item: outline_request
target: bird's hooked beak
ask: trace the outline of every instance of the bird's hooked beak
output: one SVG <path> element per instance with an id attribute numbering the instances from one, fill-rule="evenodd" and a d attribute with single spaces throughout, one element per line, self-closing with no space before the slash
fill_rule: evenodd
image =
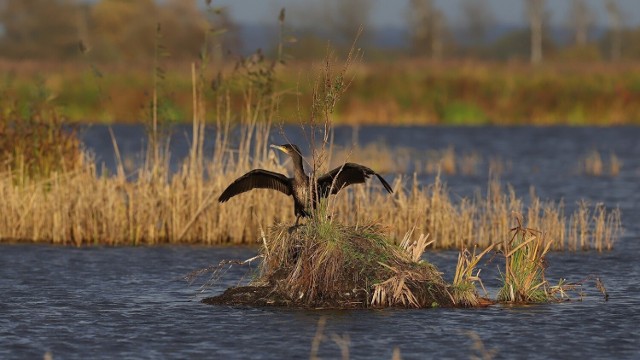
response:
<path id="1" fill-rule="evenodd" d="M 277 149 L 285 153 L 286 154 L 288 154 L 287 148 L 284 147 L 279 145 L 278 145 L 273 144 L 269 146 L 276 149 Z"/>

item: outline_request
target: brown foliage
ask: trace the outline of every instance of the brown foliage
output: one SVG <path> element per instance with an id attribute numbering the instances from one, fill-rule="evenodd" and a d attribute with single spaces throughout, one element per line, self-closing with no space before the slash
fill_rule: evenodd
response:
<path id="1" fill-rule="evenodd" d="M 63 121 L 53 109 L 37 109 L 26 117 L 16 116 L 15 112 L 0 118 L 0 162 L 2 167 L 1 172 L 11 174 L 7 179 L 22 184 L 33 178 L 39 180 L 49 178 L 55 172 L 69 174 L 74 172 L 83 166 L 83 161 L 86 155 L 82 151 L 80 142 L 77 138 L 74 130 L 70 128 L 65 128 Z"/>

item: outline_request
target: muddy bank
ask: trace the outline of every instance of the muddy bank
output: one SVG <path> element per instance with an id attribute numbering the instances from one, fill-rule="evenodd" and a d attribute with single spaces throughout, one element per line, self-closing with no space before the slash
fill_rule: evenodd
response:
<path id="1" fill-rule="evenodd" d="M 203 299 L 203 303 L 211 305 L 245 306 L 252 307 L 282 307 L 316 309 L 355 309 L 380 308 L 380 306 L 373 307 L 365 291 L 355 292 L 347 292 L 337 299 L 335 297 L 321 304 L 319 303 L 309 304 L 295 300 L 276 291 L 273 287 L 267 286 L 243 286 L 241 287 L 233 287 L 228 289 L 220 295 Z M 431 301 L 429 306 L 422 307 L 454 307 L 453 303 L 449 301 L 439 302 Z M 422 302 L 426 305 L 430 300 Z M 394 307 L 407 307 L 395 305 Z"/>
<path id="2" fill-rule="evenodd" d="M 203 303 L 211 305 L 251 306 L 252 307 L 279 306 L 291 306 L 292 303 L 290 299 L 281 296 L 272 290 L 273 288 L 266 286 L 245 286 L 243 287 L 233 287 L 228 289 L 223 293 L 213 297 L 209 297 L 202 300 Z"/>

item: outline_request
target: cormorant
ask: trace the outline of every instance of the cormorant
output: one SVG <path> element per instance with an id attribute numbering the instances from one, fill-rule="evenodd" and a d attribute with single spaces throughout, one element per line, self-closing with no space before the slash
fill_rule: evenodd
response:
<path id="1" fill-rule="evenodd" d="M 288 178 L 282 174 L 262 169 L 255 169 L 238 178 L 225 189 L 218 199 L 219 203 L 224 203 L 232 197 L 250 190 L 259 188 L 276 190 L 293 197 L 294 201 L 294 209 L 297 225 L 300 217 L 310 217 L 309 207 L 315 208 L 317 203 L 316 195 L 322 198 L 338 193 L 341 189 L 352 184 L 363 183 L 372 175 L 376 176 L 389 193 L 393 192 L 391 187 L 382 176 L 366 166 L 353 163 L 347 163 L 328 172 L 317 179 L 317 189 L 310 194 L 310 177 L 304 172 L 303 161 L 300 150 L 296 145 L 290 144 L 283 145 L 272 145 L 270 146 L 284 152 L 292 158 L 294 171 L 294 178 Z"/>

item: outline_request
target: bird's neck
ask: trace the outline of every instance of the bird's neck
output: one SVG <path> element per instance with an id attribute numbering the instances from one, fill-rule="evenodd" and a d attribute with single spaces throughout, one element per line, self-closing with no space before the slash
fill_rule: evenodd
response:
<path id="1" fill-rule="evenodd" d="M 294 178 L 299 181 L 304 181 L 308 179 L 308 178 L 305 172 L 304 173 L 303 161 L 302 157 L 298 155 L 299 156 L 294 156 L 292 157 L 294 173 Z"/>

